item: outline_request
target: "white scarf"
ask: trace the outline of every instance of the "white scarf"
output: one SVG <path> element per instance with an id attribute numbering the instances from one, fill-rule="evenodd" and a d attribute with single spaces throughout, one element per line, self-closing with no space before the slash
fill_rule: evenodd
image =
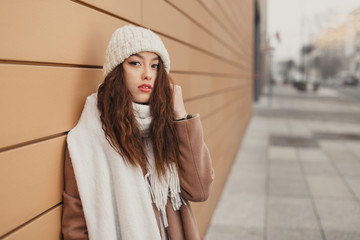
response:
<path id="1" fill-rule="evenodd" d="M 143 135 L 149 163 L 148 172 L 144 177 L 141 168 L 129 165 L 110 145 L 105 137 L 100 118 L 100 113 L 97 107 L 97 93 L 88 96 L 80 119 L 76 126 L 68 134 L 67 141 L 82 204 L 90 239 L 111 240 L 119 239 L 128 240 L 140 240 L 147 239 L 154 240 L 161 239 L 152 205 L 153 201 L 161 214 L 165 228 L 167 225 L 165 208 L 169 196 L 174 210 L 178 210 L 183 203 L 180 193 L 180 185 L 177 170 L 173 165 L 165 174 L 164 181 L 160 181 L 157 176 L 149 132 L 149 127 L 151 119 L 149 106 L 137 104 L 133 104 L 134 112 L 140 130 Z"/>

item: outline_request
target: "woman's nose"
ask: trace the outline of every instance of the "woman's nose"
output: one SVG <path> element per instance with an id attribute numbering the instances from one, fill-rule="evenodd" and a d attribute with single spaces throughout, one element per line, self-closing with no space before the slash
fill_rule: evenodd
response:
<path id="1" fill-rule="evenodd" d="M 151 68 L 149 67 L 144 67 L 143 74 L 143 75 L 142 79 L 145 80 L 150 80 L 152 79 L 152 75 Z"/>

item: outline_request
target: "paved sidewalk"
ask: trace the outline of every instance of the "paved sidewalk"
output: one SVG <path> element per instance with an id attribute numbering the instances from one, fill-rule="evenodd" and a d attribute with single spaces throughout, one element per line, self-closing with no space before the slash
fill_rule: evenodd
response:
<path id="1" fill-rule="evenodd" d="M 360 240 L 360 102 L 338 95 L 334 90 L 320 89 L 318 93 L 301 93 L 290 87 L 276 86 L 274 90 L 274 95 L 271 101 L 265 96 L 254 107 L 254 113 L 237 157 L 206 236 L 205 240 L 225 240 L 229 239 L 244 240 Z"/>

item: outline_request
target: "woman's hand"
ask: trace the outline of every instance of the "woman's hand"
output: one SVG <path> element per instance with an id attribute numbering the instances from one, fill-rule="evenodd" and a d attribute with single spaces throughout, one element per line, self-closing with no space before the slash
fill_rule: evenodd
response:
<path id="1" fill-rule="evenodd" d="M 173 91 L 174 97 L 173 95 L 174 101 L 174 108 L 175 120 L 177 120 L 186 117 L 185 115 L 187 114 L 184 104 L 182 95 L 182 91 L 181 87 L 177 85 L 173 85 Z"/>

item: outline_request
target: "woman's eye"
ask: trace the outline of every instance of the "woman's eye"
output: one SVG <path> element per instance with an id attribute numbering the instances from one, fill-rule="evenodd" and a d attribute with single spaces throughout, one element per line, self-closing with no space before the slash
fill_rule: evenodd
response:
<path id="1" fill-rule="evenodd" d="M 158 69 L 159 65 L 160 64 L 153 64 L 152 67 L 156 69 Z"/>
<path id="2" fill-rule="evenodd" d="M 140 64 L 140 62 L 134 61 L 128 63 L 135 66 L 139 66 Z"/>

